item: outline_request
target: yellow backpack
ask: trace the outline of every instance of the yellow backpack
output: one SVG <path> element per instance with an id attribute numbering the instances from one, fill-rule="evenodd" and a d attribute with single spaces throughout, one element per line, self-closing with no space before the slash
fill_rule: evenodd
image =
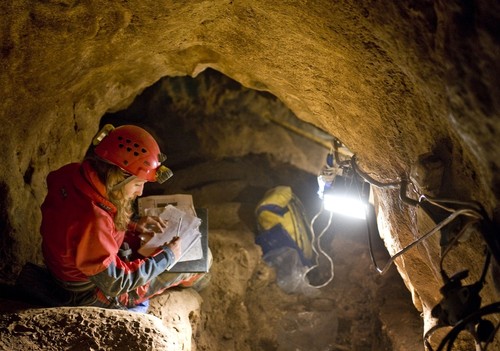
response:
<path id="1" fill-rule="evenodd" d="M 267 191 L 263 198 L 258 204 L 255 211 L 257 217 L 258 233 L 255 242 L 261 246 L 264 254 L 272 250 L 286 246 L 297 250 L 303 264 L 309 266 L 312 264 L 311 234 L 308 221 L 305 214 L 303 206 L 299 198 L 293 193 L 291 188 L 287 186 L 278 186 Z"/>

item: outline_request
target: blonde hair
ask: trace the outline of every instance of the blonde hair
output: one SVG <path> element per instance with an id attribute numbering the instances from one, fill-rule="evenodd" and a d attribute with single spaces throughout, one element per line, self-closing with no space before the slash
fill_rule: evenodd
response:
<path id="1" fill-rule="evenodd" d="M 94 157 L 91 157 L 86 159 L 88 159 L 97 173 L 99 178 L 105 186 L 108 199 L 116 208 L 117 212 L 114 218 L 114 224 L 118 230 L 126 230 L 131 217 L 133 213 L 132 204 L 132 200 L 126 198 L 123 193 L 123 187 L 117 187 L 115 186 L 125 180 L 129 175 L 118 167 Z"/>

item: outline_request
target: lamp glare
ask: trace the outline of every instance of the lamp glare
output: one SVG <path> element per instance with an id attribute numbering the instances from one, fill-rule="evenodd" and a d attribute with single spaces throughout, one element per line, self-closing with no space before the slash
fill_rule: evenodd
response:
<path id="1" fill-rule="evenodd" d="M 323 205 L 326 210 L 343 215 L 360 219 L 366 219 L 366 210 L 367 206 L 365 202 L 358 198 L 352 197 L 333 194 L 324 194 L 324 201 Z"/>

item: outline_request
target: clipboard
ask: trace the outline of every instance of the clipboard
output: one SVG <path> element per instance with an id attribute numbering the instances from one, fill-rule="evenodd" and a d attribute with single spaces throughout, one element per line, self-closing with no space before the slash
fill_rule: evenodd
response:
<path id="1" fill-rule="evenodd" d="M 184 261 L 177 262 L 169 271 L 175 273 L 207 273 L 209 269 L 208 264 L 208 209 L 204 208 L 196 208 L 197 217 L 201 219 L 201 223 L 199 229 L 201 234 L 200 238 L 203 255 L 201 259 L 196 260 Z"/>
<path id="2" fill-rule="evenodd" d="M 195 208 L 193 202 L 192 195 L 186 194 L 175 194 L 171 195 L 155 195 L 138 198 L 138 210 L 140 215 L 147 215 L 147 210 L 155 210 L 159 211 L 169 205 L 171 205 L 193 216 L 197 217 L 201 222 L 198 228 L 199 234 L 199 238 L 196 242 L 196 258 L 189 259 L 176 262 L 173 266 L 168 269 L 169 272 L 182 273 L 204 273 L 208 272 L 208 211 L 206 208 Z"/>

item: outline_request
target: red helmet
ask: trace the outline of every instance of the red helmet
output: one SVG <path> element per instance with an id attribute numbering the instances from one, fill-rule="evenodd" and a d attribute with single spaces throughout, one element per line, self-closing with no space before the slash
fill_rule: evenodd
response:
<path id="1" fill-rule="evenodd" d="M 107 123 L 96 136 L 93 141 L 95 147 L 94 151 L 97 156 L 106 161 L 119 167 L 123 170 L 142 179 L 153 182 L 155 181 L 162 183 L 173 175 L 171 170 L 160 164 L 167 158 L 161 153 L 157 143 L 150 133 L 139 127 L 132 125 L 126 125 L 115 128 L 111 125 Z"/>

